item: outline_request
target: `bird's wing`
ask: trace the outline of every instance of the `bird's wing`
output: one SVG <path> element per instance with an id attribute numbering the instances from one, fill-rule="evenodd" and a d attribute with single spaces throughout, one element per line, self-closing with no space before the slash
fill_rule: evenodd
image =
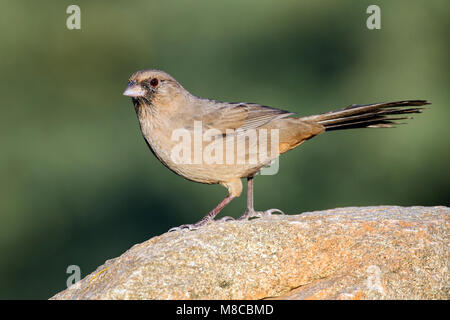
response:
<path id="1" fill-rule="evenodd" d="M 204 128 L 212 128 L 220 130 L 223 134 L 228 129 L 232 129 L 237 131 L 244 131 L 250 129 L 255 129 L 264 125 L 274 120 L 287 117 L 294 114 L 291 112 L 257 104 L 247 103 L 223 103 L 215 105 L 214 109 L 208 110 L 202 116 L 202 120 Z"/>

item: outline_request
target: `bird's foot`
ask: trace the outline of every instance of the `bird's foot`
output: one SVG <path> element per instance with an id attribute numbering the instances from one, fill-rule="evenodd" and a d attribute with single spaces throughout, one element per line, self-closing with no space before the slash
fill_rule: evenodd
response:
<path id="1" fill-rule="evenodd" d="M 211 221 L 213 219 L 207 218 L 206 217 L 194 224 L 187 224 L 181 225 L 177 227 L 171 228 L 168 232 L 184 230 L 185 229 L 189 230 L 189 231 L 198 229 L 202 226 L 205 225 Z"/>
<path id="2" fill-rule="evenodd" d="M 184 224 L 177 227 L 174 227 L 168 230 L 168 232 L 171 232 L 185 230 L 195 230 L 202 226 L 200 225 L 196 224 Z"/>
<path id="3" fill-rule="evenodd" d="M 251 210 L 247 208 L 243 215 L 237 219 L 240 220 L 247 220 L 251 218 L 259 218 L 267 216 L 271 216 L 273 213 L 277 212 L 281 214 L 282 215 L 286 214 L 285 213 L 279 209 L 274 208 L 263 211 L 256 211 L 253 209 Z"/>
<path id="4" fill-rule="evenodd" d="M 235 220 L 234 218 L 229 216 L 226 216 L 222 218 L 217 220 L 210 219 L 206 220 L 202 220 L 194 224 L 187 224 L 181 225 L 177 227 L 171 228 L 168 232 L 184 230 L 185 229 L 190 230 L 194 230 L 198 229 L 202 226 L 205 225 L 210 222 L 223 222 Z"/>

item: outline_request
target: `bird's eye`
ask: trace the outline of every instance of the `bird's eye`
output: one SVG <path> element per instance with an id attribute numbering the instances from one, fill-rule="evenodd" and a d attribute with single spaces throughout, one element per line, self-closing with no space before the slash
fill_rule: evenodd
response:
<path id="1" fill-rule="evenodd" d="M 152 87 L 156 87 L 157 86 L 159 82 L 157 78 L 153 78 L 152 80 L 151 78 L 150 84 Z"/>

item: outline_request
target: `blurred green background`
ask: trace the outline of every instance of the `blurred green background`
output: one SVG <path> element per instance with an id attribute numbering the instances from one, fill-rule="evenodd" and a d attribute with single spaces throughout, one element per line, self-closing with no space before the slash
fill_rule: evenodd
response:
<path id="1" fill-rule="evenodd" d="M 141 135 L 130 99 L 122 95 L 129 76 L 138 69 L 157 68 L 170 73 L 193 94 L 225 101 L 248 101 L 291 110 L 303 115 L 315 114 L 357 103 L 361 104 L 401 99 L 429 99 L 433 106 L 406 125 L 393 129 L 351 130 L 320 135 L 280 159 L 280 173 L 274 176 L 257 176 L 255 187 L 256 209 L 279 208 L 290 214 L 346 206 L 397 205 L 449 205 L 449 34 L 449 1 L 236 1 L 35 1 L 1 0 L 0 5 L 1 108 L 0 119 L 0 298 L 45 299 L 66 288 L 66 267 L 73 264 L 80 266 L 83 278 L 107 259 L 118 256 L 130 247 L 178 225 L 197 221 L 226 195 L 226 190 L 220 186 L 203 185 L 187 181 L 166 169 L 149 151 Z M 71 3 L 81 6 L 81 30 L 68 30 L 66 9 Z M 381 30 L 368 30 L 366 9 L 371 3 L 381 6 Z M 238 216 L 245 210 L 245 193 L 220 214 Z"/>

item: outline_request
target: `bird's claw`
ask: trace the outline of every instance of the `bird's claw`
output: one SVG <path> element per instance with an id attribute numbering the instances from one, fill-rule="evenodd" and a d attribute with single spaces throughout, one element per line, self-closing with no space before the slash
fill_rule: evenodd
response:
<path id="1" fill-rule="evenodd" d="M 189 230 L 189 231 L 198 229 L 201 225 L 193 224 L 186 224 L 175 227 L 174 227 L 168 230 L 168 232 L 171 232 L 185 230 L 185 229 Z"/>
<path id="2" fill-rule="evenodd" d="M 185 230 L 185 229 L 190 231 L 199 229 L 200 227 L 210 222 L 210 221 L 199 221 L 198 223 L 192 224 L 187 224 L 181 225 L 177 227 L 174 227 L 168 230 L 168 232 L 172 232 L 176 231 Z M 234 218 L 229 216 L 226 216 L 222 218 L 217 220 L 211 220 L 212 223 L 213 222 L 223 222 L 235 220 Z"/>
<path id="3" fill-rule="evenodd" d="M 285 214 L 282 210 L 276 208 L 272 208 L 262 212 L 262 215 L 265 216 L 270 216 L 275 212 L 277 212 L 282 215 L 286 215 Z"/>
<path id="4" fill-rule="evenodd" d="M 232 221 L 236 220 L 234 218 L 229 216 L 226 216 L 220 219 L 214 221 L 221 222 Z"/>
<path id="5" fill-rule="evenodd" d="M 242 216 L 237 219 L 240 220 L 246 220 L 257 217 L 258 218 L 271 216 L 273 213 L 277 212 L 284 216 L 286 214 L 282 210 L 275 208 L 272 209 L 269 209 L 264 211 L 246 210 Z M 211 221 L 201 221 L 194 224 L 187 224 L 181 225 L 177 227 L 174 227 L 168 230 L 168 232 L 171 232 L 183 230 L 189 230 L 189 231 L 198 229 L 202 226 L 206 224 Z M 213 220 L 210 222 L 224 222 L 236 220 L 234 218 L 229 216 L 226 216 L 222 218 L 217 220 Z"/>
<path id="6" fill-rule="evenodd" d="M 285 213 L 279 209 L 273 208 L 274 209 L 270 209 L 263 211 L 258 211 L 246 209 L 245 213 L 238 219 L 241 220 L 247 220 L 251 218 L 257 217 L 258 218 L 270 216 L 275 212 L 279 212 L 281 215 L 285 215 Z"/>

